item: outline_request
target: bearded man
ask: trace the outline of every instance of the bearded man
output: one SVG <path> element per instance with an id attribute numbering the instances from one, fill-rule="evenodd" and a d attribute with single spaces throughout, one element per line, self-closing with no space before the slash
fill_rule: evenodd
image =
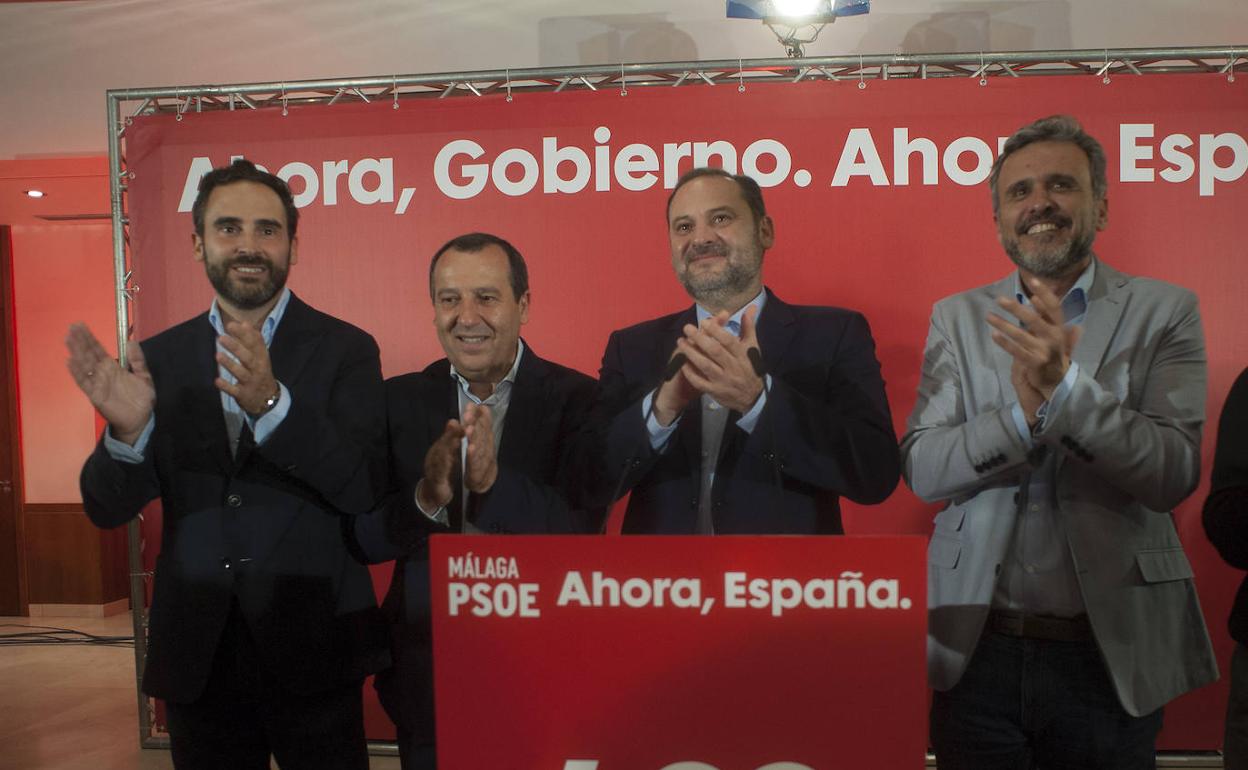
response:
<path id="1" fill-rule="evenodd" d="M 842 533 L 839 497 L 866 504 L 881 502 L 892 492 L 899 478 L 899 461 L 880 368 L 866 319 L 857 312 L 838 308 L 788 305 L 762 284 L 763 256 L 776 237 L 757 182 L 716 168 L 696 168 L 681 177 L 668 200 L 667 225 L 673 271 L 696 304 L 683 311 L 612 333 L 603 356 L 599 391 L 589 429 L 593 467 L 585 473 L 602 505 L 632 489 L 623 529 L 627 533 L 689 534 Z"/>
<path id="2" fill-rule="evenodd" d="M 216 295 L 208 311 L 127 349 L 127 368 L 111 358 L 85 325 L 72 326 L 67 340 L 70 374 L 109 425 L 81 474 L 85 513 L 101 528 L 130 522 L 152 499 L 160 498 L 163 512 L 161 549 L 156 563 L 143 691 L 166 702 L 174 767 L 268 769 L 271 755 L 282 768 L 367 769 L 368 761 L 362 714 L 362 681 L 388 663 L 387 631 L 352 532 L 386 490 L 385 411 L 378 348 L 371 335 L 303 304 L 284 284 L 298 254 L 297 211 L 286 183 L 243 159 L 204 175 L 192 210 L 194 259 L 203 262 Z"/>
<path id="3" fill-rule="evenodd" d="M 1191 292 L 1163 282 L 1126 275 L 1099 260 L 1091 249 L 1096 234 L 1107 225 L 1106 159 L 1100 144 L 1069 116 L 1053 116 L 1022 127 L 1006 142 L 989 178 L 999 241 L 1018 269 L 998 282 L 943 299 L 933 308 L 917 400 L 902 441 L 903 473 L 914 492 L 926 501 L 943 501 L 928 550 L 929 676 L 934 692 L 930 737 L 940 768 L 1152 768 L 1164 703 L 1217 678 L 1213 653 L 1171 510 L 1195 489 L 1200 475 L 1200 432 L 1205 417 L 1206 357 L 1196 298 Z"/>

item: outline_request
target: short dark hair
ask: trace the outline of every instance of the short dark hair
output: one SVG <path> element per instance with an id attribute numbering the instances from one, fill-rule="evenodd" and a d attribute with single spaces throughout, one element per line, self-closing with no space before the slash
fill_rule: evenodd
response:
<path id="1" fill-rule="evenodd" d="M 685 185 L 699 178 L 708 177 L 716 177 L 728 179 L 736 183 L 753 215 L 756 223 L 767 217 L 762 192 L 758 183 L 750 176 L 733 174 L 721 168 L 715 167 L 698 167 L 690 170 L 680 177 L 668 198 L 666 213 L 669 222 L 672 202 L 677 192 Z"/>
<path id="2" fill-rule="evenodd" d="M 432 257 L 429 269 L 429 287 L 431 299 L 434 295 L 434 273 L 438 260 L 445 252 L 453 250 L 471 253 L 476 253 L 491 245 L 500 247 L 507 256 L 510 276 L 510 284 L 516 301 L 529 291 L 529 283 L 527 266 L 523 257 L 513 245 L 504 239 L 492 234 L 480 232 L 474 232 L 458 236 L 445 243 Z"/>
<path id="3" fill-rule="evenodd" d="M 1097 140 L 1085 132 L 1080 124 L 1074 117 L 1067 115 L 1053 115 L 1033 122 L 1018 129 L 1005 143 L 1001 153 L 993 165 L 989 180 L 994 216 L 999 212 L 998 181 L 1004 163 L 1009 156 L 1030 144 L 1044 141 L 1072 143 L 1079 147 L 1088 158 L 1094 200 L 1103 200 L 1107 194 L 1106 157 L 1102 146 Z"/>
<path id="4" fill-rule="evenodd" d="M 243 181 L 254 182 L 267 186 L 275 192 L 283 204 L 286 216 L 286 228 L 290 240 L 296 236 L 299 213 L 287 184 L 281 178 L 260 169 L 254 163 L 240 157 L 228 166 L 215 168 L 203 176 L 199 182 L 197 196 L 192 208 L 193 223 L 196 232 L 202 239 L 205 226 L 204 217 L 208 200 L 211 194 L 217 187 Z"/>

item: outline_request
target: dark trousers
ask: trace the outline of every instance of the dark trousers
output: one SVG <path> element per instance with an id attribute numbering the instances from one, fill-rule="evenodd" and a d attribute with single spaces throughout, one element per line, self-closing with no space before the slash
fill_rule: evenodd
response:
<path id="1" fill-rule="evenodd" d="M 436 758 L 432 669 L 432 652 L 429 633 L 397 622 L 392 631 L 392 667 L 375 676 L 374 685 L 383 708 L 396 726 L 401 770 L 437 770 Z"/>
<path id="2" fill-rule="evenodd" d="M 1248 648 L 1242 643 L 1237 643 L 1233 652 L 1230 669 L 1230 691 L 1227 708 L 1224 739 L 1224 767 L 1228 770 L 1248 770 Z"/>
<path id="3" fill-rule="evenodd" d="M 939 770 L 1139 770 L 1155 768 L 1155 740 L 1162 724 L 1162 709 L 1142 717 L 1132 717 L 1122 708 L 1094 641 L 1053 641 L 986 633 L 981 639 L 961 680 L 949 692 L 935 692 L 931 710 L 930 735 Z"/>
<path id="4" fill-rule="evenodd" d="M 192 703 L 166 703 L 173 762 L 178 770 L 269 770 L 271 754 L 283 770 L 367 770 L 369 765 L 363 722 L 362 681 L 308 695 L 297 695 L 282 688 L 262 666 L 252 638 L 236 605 L 232 610 L 216 652 L 210 677 L 202 696 Z"/>

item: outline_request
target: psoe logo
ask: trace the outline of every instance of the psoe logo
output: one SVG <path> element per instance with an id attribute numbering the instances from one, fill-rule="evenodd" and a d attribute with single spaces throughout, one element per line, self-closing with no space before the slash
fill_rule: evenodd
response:
<path id="1" fill-rule="evenodd" d="M 715 766 L 704 762 L 686 760 L 669 764 L 658 770 L 721 770 Z M 777 761 L 760 766 L 754 770 L 813 770 L 815 769 L 801 763 L 788 761 Z M 570 759 L 565 761 L 562 770 L 599 770 L 599 760 Z"/>

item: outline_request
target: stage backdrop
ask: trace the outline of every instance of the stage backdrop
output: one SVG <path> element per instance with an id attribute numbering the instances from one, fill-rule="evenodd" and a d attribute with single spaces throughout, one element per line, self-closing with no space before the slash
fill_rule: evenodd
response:
<path id="1" fill-rule="evenodd" d="M 1201 487 L 1176 513 L 1224 673 L 1231 648 L 1224 621 L 1240 574 L 1222 564 L 1199 527 L 1217 417 L 1233 376 L 1248 362 L 1244 219 L 1248 206 L 1248 80 L 1212 75 L 1118 76 L 1109 85 L 1092 76 L 972 79 L 830 82 L 649 88 L 475 97 L 290 108 L 288 116 L 272 109 L 137 118 L 127 132 L 134 280 L 142 287 L 134 306 L 137 335 L 145 337 L 208 308 L 211 291 L 192 255 L 190 206 L 200 174 L 241 154 L 290 180 L 302 211 L 300 260 L 289 283 L 303 298 L 370 331 L 379 341 L 387 376 L 419 368 L 439 356 L 427 290 L 428 257 L 445 240 L 472 229 L 494 232 L 514 242 L 530 263 L 533 305 L 524 338 L 539 354 L 594 374 L 609 331 L 685 306 L 689 301 L 670 273 L 664 214 L 665 200 L 680 172 L 694 165 L 719 165 L 753 175 L 762 183 L 778 236 L 765 261 L 765 282 L 787 302 L 845 306 L 863 311 L 872 325 L 898 435 L 913 405 L 930 309 L 943 296 L 997 279 L 1012 269 L 996 240 L 986 179 L 1002 139 L 1031 119 L 1059 112 L 1076 115 L 1105 146 L 1109 159 L 1109 228 L 1097 239 L 1096 253 L 1118 269 L 1180 283 L 1200 295 L 1209 353 L 1209 414 L 1204 441 L 1206 469 Z M 1219 746 L 1226 685 L 1220 683 L 1177 701 L 1167 712 L 1161 746 L 1194 750 Z M 845 506 L 850 533 L 929 533 L 935 507 L 921 504 L 904 486 L 879 507 Z M 149 519 L 146 543 L 159 542 Z"/>

